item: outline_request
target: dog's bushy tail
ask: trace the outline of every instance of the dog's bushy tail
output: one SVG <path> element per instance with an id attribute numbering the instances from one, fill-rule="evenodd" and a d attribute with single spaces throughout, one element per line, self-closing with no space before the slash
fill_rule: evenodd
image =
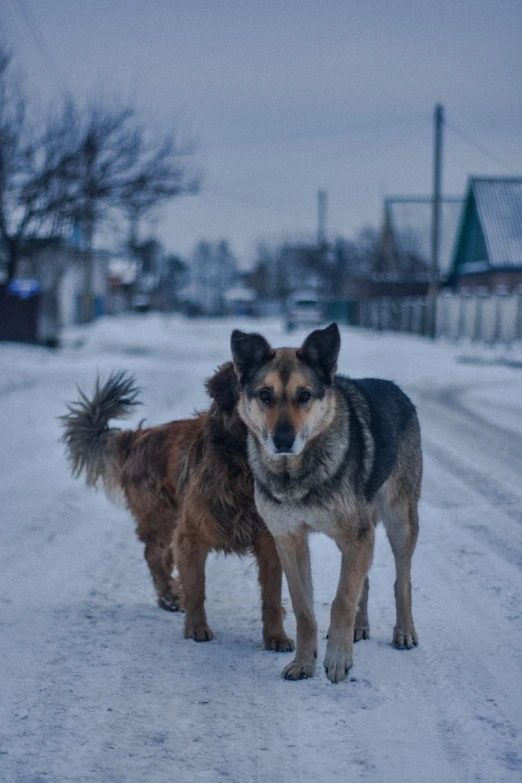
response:
<path id="1" fill-rule="evenodd" d="M 96 486 L 101 480 L 108 495 L 119 486 L 115 449 L 116 438 L 120 430 L 108 426 L 110 419 L 120 419 L 129 416 L 136 405 L 140 404 L 137 399 L 139 390 L 133 377 L 124 372 L 113 373 L 102 385 L 99 376 L 91 399 L 78 388 L 80 400 L 68 404 L 68 413 L 60 418 L 65 429 L 63 437 L 74 477 L 84 475 L 88 486 Z"/>

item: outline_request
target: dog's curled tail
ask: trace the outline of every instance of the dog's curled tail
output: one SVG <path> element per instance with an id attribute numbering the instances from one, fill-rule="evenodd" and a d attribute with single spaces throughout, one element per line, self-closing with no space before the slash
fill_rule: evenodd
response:
<path id="1" fill-rule="evenodd" d="M 73 475 L 80 476 L 83 472 L 88 486 L 96 486 L 101 480 L 108 495 L 119 488 L 119 467 L 115 448 L 118 434 L 122 431 L 108 426 L 110 419 L 120 419 L 129 416 L 136 405 L 140 404 L 137 399 L 139 391 L 134 378 L 123 371 L 112 373 L 103 385 L 98 377 L 93 395 L 90 399 L 78 388 L 80 399 L 76 402 L 68 404 L 68 413 L 60 418 L 65 429 L 63 436 Z"/>

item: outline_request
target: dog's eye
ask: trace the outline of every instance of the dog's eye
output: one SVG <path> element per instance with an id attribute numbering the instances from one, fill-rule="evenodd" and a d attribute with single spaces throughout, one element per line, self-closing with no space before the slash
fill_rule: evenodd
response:
<path id="1" fill-rule="evenodd" d="M 305 404 L 310 401 L 310 400 L 312 396 L 311 392 L 307 390 L 302 390 L 299 394 L 298 398 L 298 402 L 301 404 Z"/>
<path id="2" fill-rule="evenodd" d="M 259 392 L 258 396 L 261 402 L 265 404 L 270 404 L 272 397 L 272 396 L 269 390 L 264 389 Z"/>

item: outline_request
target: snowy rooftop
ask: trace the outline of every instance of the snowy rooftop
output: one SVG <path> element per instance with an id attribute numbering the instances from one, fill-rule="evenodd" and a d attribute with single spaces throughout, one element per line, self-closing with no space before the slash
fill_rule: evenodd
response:
<path id="1" fill-rule="evenodd" d="M 475 177 L 470 179 L 470 188 L 475 201 L 488 252 L 489 261 L 491 266 L 522 266 L 522 177 L 510 178 Z"/>

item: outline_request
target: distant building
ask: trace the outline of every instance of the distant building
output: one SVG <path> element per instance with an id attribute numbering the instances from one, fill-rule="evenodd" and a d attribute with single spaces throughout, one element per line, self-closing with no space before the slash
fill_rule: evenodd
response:
<path id="1" fill-rule="evenodd" d="M 382 227 L 371 250 L 371 263 L 365 276 L 351 277 L 342 284 L 342 294 L 328 302 L 326 310 L 328 317 L 368 325 L 364 319 L 365 308 L 370 302 L 387 301 L 391 315 L 385 328 L 399 328 L 401 301 L 407 299 L 423 299 L 427 295 L 430 281 L 433 201 L 431 197 L 417 196 L 395 196 L 386 198 L 384 202 L 384 217 Z M 441 230 L 439 256 L 439 277 L 442 282 L 450 276 L 452 251 L 456 236 L 463 199 L 455 197 L 443 197 L 441 201 Z"/>
<path id="2" fill-rule="evenodd" d="M 452 281 L 462 289 L 475 289 L 482 288 L 489 291 L 511 291 L 522 283 L 522 177 L 473 177 L 469 180 L 466 200 L 462 212 L 458 234 L 452 261 Z"/>
<path id="3" fill-rule="evenodd" d="M 127 256 L 129 255 L 115 254 L 108 260 L 108 292 L 106 312 L 112 315 L 120 313 L 131 309 L 133 298 L 135 295 L 135 289 L 138 276 L 138 261 Z"/>
<path id="4" fill-rule="evenodd" d="M 408 282 L 428 282 L 430 273 L 433 201 L 431 197 L 388 197 L 384 203 L 384 219 L 379 241 L 378 273 L 381 280 Z M 453 248 L 458 227 L 459 218 L 463 202 L 461 198 L 441 198 L 441 229 L 439 259 L 439 279 L 444 280 L 450 273 Z"/>
<path id="5" fill-rule="evenodd" d="M 29 310 L 24 303 L 20 312 L 20 324 L 4 324 L 0 331 L 0 339 L 20 339 L 51 344 L 56 342 L 61 328 L 88 320 L 105 312 L 107 293 L 107 278 L 108 254 L 100 251 L 94 251 L 92 256 L 72 240 L 67 241 L 60 237 L 39 238 L 30 236 L 25 242 L 17 266 L 15 278 L 2 296 L 9 297 L 10 314 L 3 313 L 2 321 L 15 321 L 18 317 L 17 300 L 28 301 L 37 295 L 36 315 L 30 310 L 31 326 L 26 326 L 24 312 Z M 29 293 L 28 284 L 34 293 Z"/>
<path id="6" fill-rule="evenodd" d="M 94 251 L 91 256 L 87 251 L 64 239 L 51 237 L 47 239 L 28 239 L 17 266 L 17 278 L 34 278 L 39 281 L 43 298 L 42 304 L 45 315 L 44 320 L 49 323 L 43 327 L 44 332 L 48 329 L 57 329 L 85 321 L 104 313 L 107 293 L 107 278 L 108 254 L 101 251 Z"/>

